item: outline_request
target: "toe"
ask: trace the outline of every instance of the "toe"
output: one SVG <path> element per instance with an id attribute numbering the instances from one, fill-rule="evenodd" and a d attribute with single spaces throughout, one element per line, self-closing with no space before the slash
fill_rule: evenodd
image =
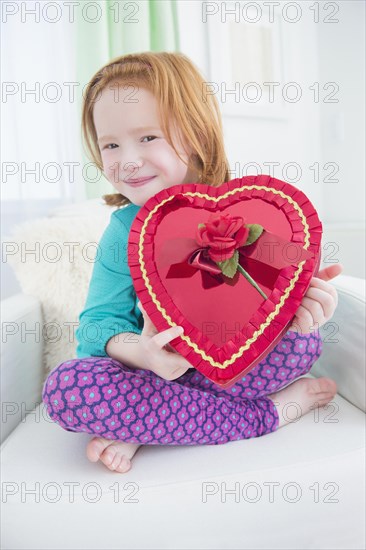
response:
<path id="1" fill-rule="evenodd" d="M 118 455 L 117 449 L 114 445 L 109 445 L 104 451 L 101 455 L 100 458 L 105 465 L 112 469 L 112 465 Z"/>
<path id="2" fill-rule="evenodd" d="M 312 379 L 309 384 L 308 389 L 309 393 L 314 394 L 335 394 L 337 390 L 337 386 L 335 382 L 331 379 L 323 377 L 316 379 Z"/>
<path id="3" fill-rule="evenodd" d="M 86 452 L 88 459 L 92 462 L 96 462 L 98 461 L 106 446 L 108 446 L 110 442 L 99 437 L 93 437 L 89 442 L 87 446 Z"/>
<path id="4" fill-rule="evenodd" d="M 337 393 L 337 385 L 335 381 L 329 378 L 324 378 L 323 381 L 322 391 L 326 393 L 328 393 L 334 395 Z"/>
<path id="5" fill-rule="evenodd" d="M 109 467 L 112 470 L 116 470 L 119 466 L 121 462 L 121 458 L 122 458 L 121 454 L 117 452 L 112 462 Z"/>
<path id="6" fill-rule="evenodd" d="M 124 473 L 131 469 L 131 462 L 124 454 L 122 457 L 119 465 L 116 469 L 117 472 Z"/>

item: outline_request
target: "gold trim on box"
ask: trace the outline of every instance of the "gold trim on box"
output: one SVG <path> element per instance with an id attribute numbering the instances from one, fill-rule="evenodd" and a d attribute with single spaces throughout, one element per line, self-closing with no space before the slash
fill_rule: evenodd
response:
<path id="1" fill-rule="evenodd" d="M 257 338 L 276 316 L 285 302 L 298 279 L 306 260 L 302 260 L 299 264 L 298 268 L 281 298 L 274 311 L 270 313 L 265 321 L 261 324 L 259 328 L 234 355 L 223 363 L 216 362 L 212 357 L 207 355 L 204 350 L 200 349 L 195 342 L 192 342 L 189 336 L 181 335 L 180 337 L 198 354 L 212 365 L 221 369 L 225 369 L 244 353 Z M 212 197 L 204 193 L 194 192 L 179 193 L 183 196 L 198 196 L 214 202 L 218 202 L 223 199 L 240 191 L 253 189 L 270 191 L 279 195 L 290 203 L 298 213 L 304 228 L 305 238 L 305 244 L 303 248 L 307 250 L 310 244 L 310 238 L 309 227 L 306 221 L 306 217 L 298 204 L 290 196 L 286 195 L 280 190 L 263 186 L 252 185 L 248 186 L 244 185 L 243 187 L 234 189 L 218 197 Z M 154 207 L 145 220 L 140 235 L 138 252 L 140 265 L 144 281 L 152 300 L 160 312 L 171 327 L 178 326 L 172 320 L 158 300 L 153 290 L 147 275 L 143 258 L 143 242 L 147 225 L 151 218 L 157 211 L 161 207 L 166 203 L 174 199 L 177 195 L 172 195 Z"/>

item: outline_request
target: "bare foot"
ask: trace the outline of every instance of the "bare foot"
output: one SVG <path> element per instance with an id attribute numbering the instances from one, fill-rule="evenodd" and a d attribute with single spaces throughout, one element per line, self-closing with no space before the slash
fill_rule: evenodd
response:
<path id="1" fill-rule="evenodd" d="M 111 440 L 101 437 L 94 437 L 89 442 L 86 449 L 87 458 L 92 462 L 96 462 L 100 459 L 110 470 L 122 473 L 127 472 L 131 467 L 131 459 L 141 445 L 140 444 L 128 443 L 115 440 Z"/>
<path id="2" fill-rule="evenodd" d="M 334 397 L 337 392 L 337 385 L 332 379 L 324 377 L 314 379 L 310 378 L 300 378 L 285 388 L 275 393 L 267 396 L 275 403 L 279 416 L 279 427 L 294 421 L 312 410 L 318 406 L 320 407 L 326 405 Z M 287 406 L 292 403 L 295 405 L 297 412 L 295 418 L 288 418 L 291 413 L 287 414 Z"/>

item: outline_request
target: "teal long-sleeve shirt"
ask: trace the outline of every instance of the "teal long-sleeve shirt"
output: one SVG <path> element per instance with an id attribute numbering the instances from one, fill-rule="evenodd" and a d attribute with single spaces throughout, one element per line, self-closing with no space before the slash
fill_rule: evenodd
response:
<path id="1" fill-rule="evenodd" d="M 84 309 L 79 316 L 79 326 L 74 334 L 78 343 L 76 351 L 77 358 L 81 358 L 97 356 L 108 356 L 105 347 L 110 338 L 120 333 L 129 332 L 141 334 L 143 326 L 143 316 L 137 305 L 138 300 L 134 289 L 127 258 L 129 230 L 140 207 L 131 203 L 127 206 L 112 213 L 109 224 L 106 228 L 100 240 L 91 278 L 89 285 L 88 293 Z"/>

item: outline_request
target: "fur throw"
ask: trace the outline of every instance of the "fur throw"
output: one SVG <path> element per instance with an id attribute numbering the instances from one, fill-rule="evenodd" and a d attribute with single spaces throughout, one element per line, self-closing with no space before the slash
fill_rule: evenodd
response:
<path id="1" fill-rule="evenodd" d="M 62 362 L 75 358 L 77 342 L 75 336 L 79 315 L 84 308 L 98 244 L 103 233 L 109 222 L 111 214 L 117 208 L 105 205 L 100 199 L 94 199 L 53 211 L 48 217 L 25 222 L 15 227 L 10 238 L 17 246 L 18 253 L 9 257 L 9 262 L 24 294 L 32 295 L 40 301 L 43 315 L 43 325 L 40 330 L 43 343 L 44 370 L 48 373 Z"/>

